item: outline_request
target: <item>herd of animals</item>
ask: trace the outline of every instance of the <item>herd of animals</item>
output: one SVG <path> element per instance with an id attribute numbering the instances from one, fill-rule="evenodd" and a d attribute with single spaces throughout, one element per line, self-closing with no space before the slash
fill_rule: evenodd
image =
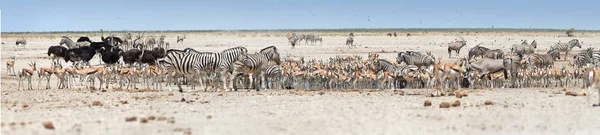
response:
<path id="1" fill-rule="evenodd" d="M 364 60 L 361 55 L 345 56 L 338 56 L 323 60 L 286 57 L 281 57 L 276 46 L 269 46 L 251 54 L 245 47 L 235 47 L 226 49 L 220 52 L 202 52 L 191 48 L 179 49 L 169 49 L 169 43 L 164 40 L 166 36 L 160 36 L 158 40 L 152 37 L 144 39 L 143 33 L 133 38 L 129 32 L 123 39 L 115 36 L 101 37 L 101 42 L 94 42 L 87 37 L 81 37 L 75 42 L 64 35 L 58 45 L 49 47 L 47 55 L 52 57 L 51 67 L 37 67 L 35 62 L 31 62 L 28 68 L 24 68 L 17 73 L 13 72 L 16 59 L 13 55 L 7 63 L 7 73 L 19 77 L 19 90 L 24 80 L 28 81 L 28 90 L 32 89 L 31 80 L 35 73 L 39 76 L 38 85 L 46 79 L 46 89 L 50 89 L 50 77 L 54 75 L 58 78 L 58 89 L 73 87 L 88 82 L 94 87 L 96 79 L 100 84 L 98 89 L 107 88 L 111 85 L 117 85 L 120 89 L 125 86 L 137 89 L 136 83 L 144 83 L 147 88 L 162 89 L 163 85 L 177 85 L 179 92 L 183 91 L 181 85 L 185 84 L 193 90 L 197 84 L 204 90 L 225 91 L 237 90 L 239 88 L 254 89 L 258 90 L 262 88 L 293 89 L 371 89 L 428 88 L 444 93 L 463 88 L 488 88 L 563 87 L 581 86 L 589 88 L 589 92 L 594 89 L 600 90 L 600 52 L 591 48 L 583 49 L 578 39 L 553 44 L 546 53 L 536 52 L 537 44 L 535 40 L 530 43 L 525 40 L 520 44 L 511 45 L 509 52 L 498 49 L 489 49 L 480 44 L 468 49 L 468 56 L 449 63 L 441 63 L 442 56 L 435 57 L 429 52 L 405 51 L 397 53 L 396 60 L 381 59 L 377 53 L 370 53 Z M 307 43 L 322 42 L 322 38 L 313 34 L 299 35 L 291 32 L 287 37 L 293 47 L 303 40 Z M 459 40 L 448 43 L 448 57 L 457 56 L 467 43 L 461 36 Z M 93 66 L 89 62 L 97 53 L 104 64 Z M 568 60 L 570 68 L 555 66 L 557 60 Z M 354 34 L 350 33 L 345 45 L 353 46 Z M 72 63 L 72 67 L 63 67 L 60 59 Z M 569 55 L 576 46 L 580 49 L 573 57 Z M 176 43 L 183 42 L 186 36 L 178 37 Z M 26 44 L 25 39 L 19 39 L 16 44 Z"/>

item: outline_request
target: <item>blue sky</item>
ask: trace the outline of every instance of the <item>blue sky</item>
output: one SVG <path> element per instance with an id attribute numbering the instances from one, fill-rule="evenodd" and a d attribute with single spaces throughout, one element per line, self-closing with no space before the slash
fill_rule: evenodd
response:
<path id="1" fill-rule="evenodd" d="M 86 0 L 60 0 L 60 2 L 51 0 L 1 0 L 0 4 L 1 14 L 1 31 L 6 32 L 49 31 L 96 31 L 100 29 L 109 30 L 221 30 L 244 29 L 316 29 L 325 28 L 329 29 L 342 28 L 489 28 L 493 26 L 497 28 L 544 28 L 565 29 L 573 27 L 577 29 L 600 30 L 600 1 L 596 0 L 338 0 L 215 0 Z"/>

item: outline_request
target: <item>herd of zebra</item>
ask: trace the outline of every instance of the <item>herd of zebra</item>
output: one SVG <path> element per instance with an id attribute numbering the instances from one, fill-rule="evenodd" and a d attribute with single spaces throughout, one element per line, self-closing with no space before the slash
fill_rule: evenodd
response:
<path id="1" fill-rule="evenodd" d="M 298 35 L 295 33 L 289 33 L 287 36 L 288 41 L 289 41 L 293 48 L 298 44 L 300 44 L 304 39 L 305 45 L 308 45 L 310 43 L 311 45 L 315 45 L 316 42 L 319 42 L 322 46 L 323 39 L 322 41 L 322 37 L 319 36 L 314 34 L 302 34 Z"/>

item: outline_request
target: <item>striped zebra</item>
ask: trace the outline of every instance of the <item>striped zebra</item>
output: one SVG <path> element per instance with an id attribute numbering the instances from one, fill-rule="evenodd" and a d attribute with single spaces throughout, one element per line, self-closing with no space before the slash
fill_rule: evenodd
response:
<path id="1" fill-rule="evenodd" d="M 191 48 L 187 48 L 183 50 L 185 51 L 184 52 L 195 54 L 199 58 L 195 58 L 198 60 L 196 70 L 198 70 L 200 75 L 199 79 L 204 86 L 204 88 L 205 92 L 208 88 L 209 79 L 216 76 L 210 76 L 209 78 L 209 75 L 215 75 L 220 77 L 224 84 L 222 87 L 227 91 L 229 90 L 226 84 L 227 82 L 225 76 L 226 78 L 226 70 L 222 67 L 223 59 L 221 55 L 221 53 L 205 52 L 200 52 L 195 50 Z"/>
<path id="2" fill-rule="evenodd" d="M 484 56 L 488 58 L 497 59 L 502 59 L 504 58 L 504 54 L 502 50 L 498 49 L 493 49 L 495 50 L 490 50 L 485 53 Z"/>
<path id="3" fill-rule="evenodd" d="M 405 63 L 408 65 L 414 65 L 420 68 L 427 67 L 428 67 L 434 64 L 435 60 L 435 59 L 433 56 L 429 55 L 423 55 L 419 53 L 409 52 L 399 52 L 397 58 L 397 63 L 400 64 L 404 62 Z"/>
<path id="4" fill-rule="evenodd" d="M 544 68 L 553 67 L 554 63 L 554 60 L 555 62 L 556 58 L 561 59 L 560 56 L 559 50 L 555 49 L 554 49 L 547 51 L 547 54 L 534 54 L 529 56 L 526 60 L 526 62 L 532 66 L 540 68 Z"/>
<path id="5" fill-rule="evenodd" d="M 259 52 L 252 54 L 245 55 L 241 55 L 238 59 L 233 65 L 233 69 L 232 75 L 230 79 L 237 83 L 240 76 L 248 74 L 252 74 L 252 79 L 255 81 L 251 81 L 254 85 L 256 90 L 259 91 L 261 87 L 265 86 L 260 84 L 265 81 L 265 75 L 263 71 L 266 66 L 270 65 L 270 62 L 274 62 L 277 65 L 281 65 L 280 54 L 275 46 L 270 46 L 265 48 L 264 48 Z M 237 91 L 237 87 L 236 83 L 232 83 L 233 89 Z M 260 79 L 261 82 L 255 79 Z"/>
<path id="6" fill-rule="evenodd" d="M 573 47 L 577 46 L 577 47 L 581 48 L 581 47 L 580 43 L 578 39 L 573 39 L 567 43 L 563 43 L 559 42 L 551 46 L 551 50 L 554 49 L 556 49 L 561 52 L 566 52 L 565 55 L 565 57 L 568 57 L 569 52 L 571 51 Z"/>
<path id="7" fill-rule="evenodd" d="M 511 49 L 511 52 L 516 54 L 521 58 L 526 54 L 532 54 L 534 53 L 536 48 L 537 48 L 537 42 L 535 40 L 530 44 L 529 45 L 525 39 L 521 44 L 521 45 L 514 44 L 510 49 Z"/>
<path id="8" fill-rule="evenodd" d="M 278 88 L 281 89 L 283 84 L 283 68 L 279 65 L 271 64 L 267 66 L 263 69 L 264 76 L 266 81 L 265 84 L 266 85 L 268 89 L 272 89 L 274 85 Z M 273 84 L 274 82 L 275 84 Z"/>
<path id="9" fill-rule="evenodd" d="M 164 65 L 170 69 L 169 71 L 173 72 L 178 75 L 181 75 L 190 77 L 199 74 L 199 69 L 201 69 L 200 64 L 201 60 L 199 59 L 202 58 L 199 53 L 190 53 L 180 50 L 170 49 L 169 51 L 168 49 L 164 59 L 159 62 L 166 64 Z M 179 88 L 179 92 L 183 92 L 180 81 L 175 82 Z"/>
<path id="10" fill-rule="evenodd" d="M 386 77 L 386 73 L 391 73 L 395 75 L 394 73 L 398 73 L 396 71 L 396 66 L 393 64 L 389 62 L 384 59 L 376 59 L 371 62 L 366 64 L 367 68 L 375 73 L 376 77 L 374 78 L 378 79 L 381 85 L 380 84 L 381 87 L 378 86 L 379 89 L 384 89 L 386 85 L 385 84 L 387 81 L 388 83 L 387 87 L 388 86 L 391 84 L 396 83 L 389 81 Z M 379 72 L 382 71 L 382 76 L 378 76 L 380 75 Z M 394 89 L 396 88 L 394 84 Z"/>
<path id="11" fill-rule="evenodd" d="M 470 49 L 469 50 L 468 56 L 467 60 L 472 60 L 470 59 L 474 58 L 478 56 L 483 58 L 485 56 L 486 52 L 488 52 L 490 49 L 479 45 L 481 45 L 481 43 L 477 45 Z"/>
<path id="12" fill-rule="evenodd" d="M 573 61 L 572 63 L 575 68 L 581 69 L 582 67 L 587 65 L 593 63 L 592 61 L 592 57 L 591 57 L 593 54 L 593 48 L 589 48 L 585 50 L 581 52 L 580 52 L 573 57 Z"/>

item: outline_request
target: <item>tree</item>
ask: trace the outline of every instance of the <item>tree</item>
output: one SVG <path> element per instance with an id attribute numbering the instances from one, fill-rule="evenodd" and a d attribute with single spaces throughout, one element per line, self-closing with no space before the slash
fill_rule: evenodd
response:
<path id="1" fill-rule="evenodd" d="M 570 28 L 570 29 L 566 31 L 567 36 L 569 37 L 573 37 L 574 36 L 574 32 L 575 32 L 574 28 Z"/>

